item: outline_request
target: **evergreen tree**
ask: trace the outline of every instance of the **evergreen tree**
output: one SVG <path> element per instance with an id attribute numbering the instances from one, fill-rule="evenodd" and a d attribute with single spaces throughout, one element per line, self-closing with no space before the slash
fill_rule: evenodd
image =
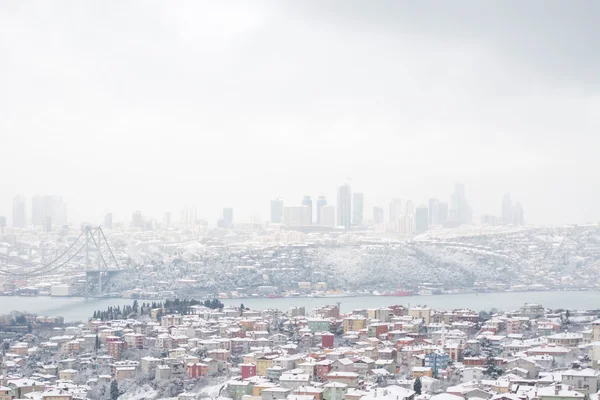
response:
<path id="1" fill-rule="evenodd" d="M 100 341 L 99 336 L 100 335 L 96 334 L 95 343 L 95 353 L 98 354 L 98 351 L 100 347 Z"/>
<path id="2" fill-rule="evenodd" d="M 497 366 L 494 358 L 491 352 L 489 352 L 484 365 L 485 370 L 483 374 L 493 379 L 497 379 L 499 377 L 503 374 L 503 370 Z"/>
<path id="3" fill-rule="evenodd" d="M 420 395 L 422 391 L 422 383 L 420 377 L 419 377 L 415 380 L 414 384 L 413 389 L 417 395 Z"/>
<path id="4" fill-rule="evenodd" d="M 110 399 L 113 400 L 117 400 L 120 394 L 119 391 L 118 384 L 116 380 L 114 380 L 111 382 L 110 389 Z"/>

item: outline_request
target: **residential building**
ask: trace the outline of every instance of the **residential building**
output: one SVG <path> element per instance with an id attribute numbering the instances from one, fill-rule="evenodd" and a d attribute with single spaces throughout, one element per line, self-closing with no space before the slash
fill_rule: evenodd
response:
<path id="1" fill-rule="evenodd" d="M 587 394 L 597 393 L 600 388 L 599 386 L 600 372 L 590 368 L 588 368 L 581 370 L 569 370 L 562 373 L 562 384 L 572 388 L 573 390 Z"/>

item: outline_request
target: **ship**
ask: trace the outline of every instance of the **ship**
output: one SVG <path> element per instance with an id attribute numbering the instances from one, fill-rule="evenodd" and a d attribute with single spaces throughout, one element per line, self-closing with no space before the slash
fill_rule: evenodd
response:
<path id="1" fill-rule="evenodd" d="M 409 290 L 397 290 L 397 291 L 385 293 L 384 296 L 396 297 L 400 297 L 409 296 L 413 294 L 413 291 Z"/>

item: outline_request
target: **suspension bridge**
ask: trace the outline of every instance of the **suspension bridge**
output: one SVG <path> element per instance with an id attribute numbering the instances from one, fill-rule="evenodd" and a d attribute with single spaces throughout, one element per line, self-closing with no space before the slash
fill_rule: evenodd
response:
<path id="1" fill-rule="evenodd" d="M 14 256 L 4 255 L 0 259 L 0 275 L 15 280 L 48 277 L 54 274 L 65 274 L 71 272 L 75 274 L 80 274 L 85 270 L 85 297 L 91 297 L 101 296 L 105 291 L 112 278 L 124 270 L 118 262 L 101 227 L 91 228 L 87 225 L 75 240 L 63 251 L 47 264 L 43 262 L 41 266 Z M 41 248 L 42 258 L 44 258 L 44 248 Z"/>

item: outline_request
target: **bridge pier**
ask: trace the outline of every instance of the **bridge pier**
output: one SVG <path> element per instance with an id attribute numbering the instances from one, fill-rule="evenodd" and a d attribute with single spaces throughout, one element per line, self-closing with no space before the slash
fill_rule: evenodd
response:
<path id="1" fill-rule="evenodd" d="M 86 271 L 85 294 L 85 298 L 92 297 L 96 297 L 102 295 L 106 285 L 109 283 L 112 278 L 122 272 L 121 270 L 92 270 L 90 271 Z"/>

